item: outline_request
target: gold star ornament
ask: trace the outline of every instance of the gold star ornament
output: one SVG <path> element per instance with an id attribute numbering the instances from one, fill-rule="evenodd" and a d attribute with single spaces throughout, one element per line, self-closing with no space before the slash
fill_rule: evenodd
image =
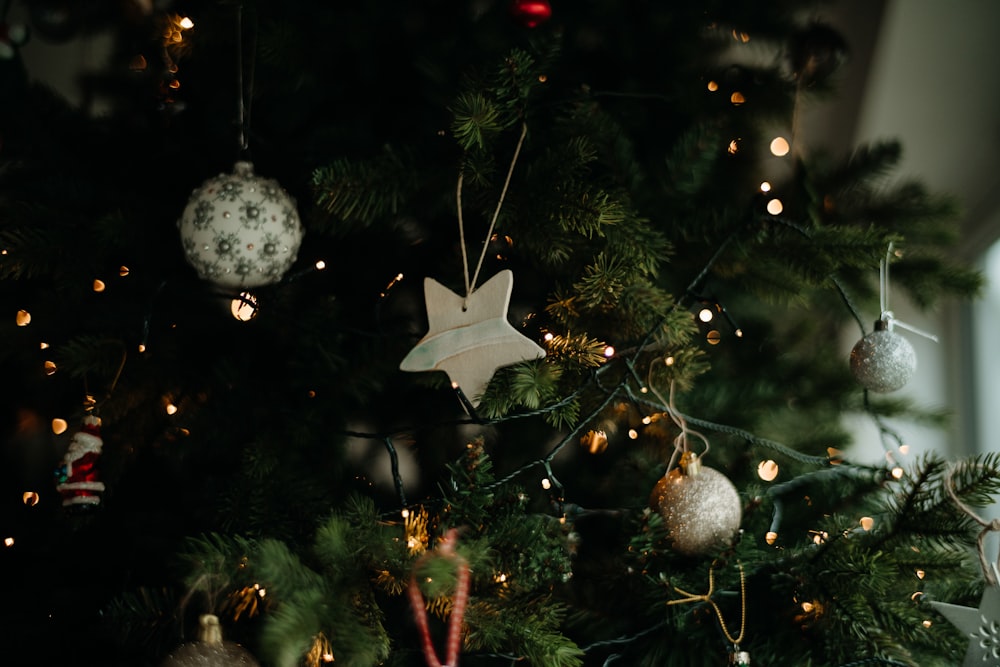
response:
<path id="1" fill-rule="evenodd" d="M 467 298 L 453 292 L 431 278 L 425 278 L 424 289 L 429 331 L 404 358 L 400 365 L 401 370 L 411 372 L 440 370 L 445 372 L 455 386 L 459 387 L 474 406 L 478 406 L 486 387 L 498 368 L 546 356 L 544 349 L 530 339 L 516 331 L 506 318 L 513 286 L 513 271 L 503 270 L 470 294 Z"/>

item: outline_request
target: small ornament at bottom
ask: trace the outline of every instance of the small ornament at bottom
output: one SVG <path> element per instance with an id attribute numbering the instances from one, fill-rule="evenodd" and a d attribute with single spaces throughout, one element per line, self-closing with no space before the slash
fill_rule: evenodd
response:
<path id="1" fill-rule="evenodd" d="M 736 667 L 750 667 L 750 655 L 748 651 L 741 650 L 737 645 L 730 654 L 729 661 L 729 665 Z"/>

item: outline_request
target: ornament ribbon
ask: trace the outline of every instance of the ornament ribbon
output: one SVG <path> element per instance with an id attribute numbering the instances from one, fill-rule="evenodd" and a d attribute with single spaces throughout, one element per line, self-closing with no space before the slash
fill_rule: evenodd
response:
<path id="1" fill-rule="evenodd" d="M 468 600 L 470 572 L 468 562 L 455 551 L 458 533 L 456 529 L 450 529 L 440 543 L 436 551 L 438 556 L 458 561 L 457 580 L 447 634 L 445 663 L 442 665 L 434 647 L 430 634 L 424 600 L 416 579 L 416 572 L 419 567 L 431 554 L 425 554 L 415 563 L 408 586 L 408 592 L 415 621 L 421 636 L 421 645 L 428 667 L 457 667 L 459 650 L 461 643 L 461 629 L 464 612 Z"/>

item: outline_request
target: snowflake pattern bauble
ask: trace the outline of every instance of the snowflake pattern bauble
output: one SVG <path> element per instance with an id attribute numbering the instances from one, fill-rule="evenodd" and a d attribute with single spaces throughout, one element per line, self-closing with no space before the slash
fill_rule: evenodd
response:
<path id="1" fill-rule="evenodd" d="M 186 259 L 202 279 L 224 288 L 254 287 L 278 283 L 294 262 L 304 233 L 294 199 L 274 180 L 255 175 L 251 162 L 241 161 L 236 163 L 232 173 L 219 175 L 206 181 L 193 192 L 178 222 L 179 231 Z"/>
<path id="2" fill-rule="evenodd" d="M 912 377 L 916 371 L 917 359 L 914 349 L 907 339 L 888 328 L 884 322 L 879 321 L 874 331 L 864 336 L 853 348 L 850 355 L 850 365 L 852 373 L 861 385 L 873 392 L 886 393 L 895 391 L 903 387 Z"/>

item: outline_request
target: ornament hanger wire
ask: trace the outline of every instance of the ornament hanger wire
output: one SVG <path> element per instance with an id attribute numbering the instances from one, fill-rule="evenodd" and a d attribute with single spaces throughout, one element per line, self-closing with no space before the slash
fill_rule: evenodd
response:
<path id="1" fill-rule="evenodd" d="M 513 154 L 503 186 L 486 235 L 475 271 L 470 278 L 467 248 L 465 238 L 462 198 L 462 191 L 464 179 L 464 169 L 460 171 L 456 191 L 456 197 L 457 215 L 466 291 L 466 301 L 475 289 L 478 276 L 483 265 L 490 241 L 509 186 L 518 157 L 527 133 L 527 125 L 522 123 L 521 132 Z"/>
<path id="2" fill-rule="evenodd" d="M 880 293 L 880 320 L 885 321 L 890 329 L 895 325 L 938 343 L 940 339 L 935 335 L 896 319 L 889 306 L 890 281 L 889 276 L 889 266 L 894 252 L 893 243 L 889 242 L 885 259 L 880 261 L 879 271 Z"/>
<path id="3" fill-rule="evenodd" d="M 715 563 L 709 568 L 709 585 L 707 593 L 703 594 L 690 593 L 678 587 L 672 587 L 676 592 L 686 596 L 682 598 L 666 601 L 668 606 L 687 603 L 700 602 L 708 604 L 714 611 L 717 617 L 722 631 L 727 640 L 735 647 L 739 647 L 745 636 L 746 610 L 746 595 L 745 574 L 743 564 L 739 563 L 740 585 L 740 601 L 741 605 L 740 620 L 740 627 L 738 635 L 734 637 L 729 630 L 721 610 L 713 598 L 715 591 L 714 573 Z"/>
<path id="4" fill-rule="evenodd" d="M 249 133 L 254 81 L 256 40 L 252 46 L 249 61 L 249 72 L 245 73 L 246 67 L 245 63 L 243 37 L 244 30 L 243 9 L 243 3 L 239 3 L 236 8 L 237 20 L 237 33 L 236 37 L 237 47 L 238 123 L 240 157 L 247 157 L 249 152 Z"/>
<path id="5" fill-rule="evenodd" d="M 667 471 L 673 469 L 679 457 L 690 451 L 688 440 L 689 434 L 701 440 L 705 446 L 699 458 L 707 454 L 710 449 L 710 444 L 708 438 L 700 432 L 688 428 L 686 419 L 675 407 L 675 381 L 670 381 L 669 399 L 665 399 L 652 382 L 650 377 L 647 377 L 647 385 L 662 404 L 666 413 L 680 430 L 673 442 L 674 446 L 674 451 L 668 464 Z M 650 369 L 650 376 L 652 369 L 652 363 Z"/>

